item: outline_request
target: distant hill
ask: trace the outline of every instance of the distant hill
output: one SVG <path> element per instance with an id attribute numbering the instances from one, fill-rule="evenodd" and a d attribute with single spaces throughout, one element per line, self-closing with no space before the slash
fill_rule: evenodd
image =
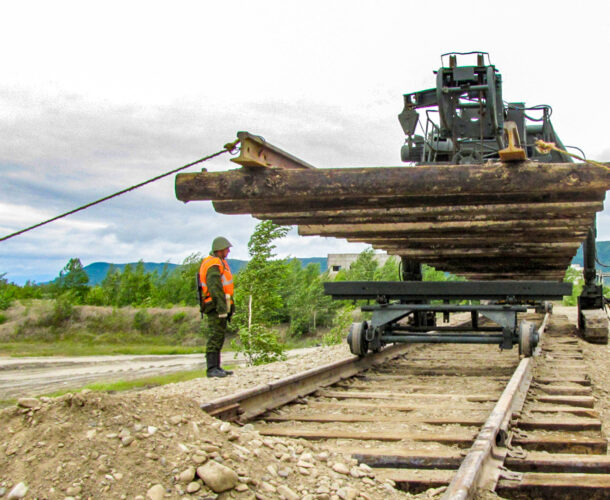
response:
<path id="1" fill-rule="evenodd" d="M 113 264 L 105 262 L 96 262 L 83 267 L 89 278 L 89 285 L 96 285 L 102 282 L 111 266 L 119 269 L 121 273 L 127 264 Z M 178 265 L 169 263 L 155 263 L 145 262 L 144 265 L 146 271 L 150 273 L 156 271 L 161 274 L 162 270 L 166 265 L 170 271 Z M 130 263 L 133 268 L 138 263 Z"/>
<path id="2" fill-rule="evenodd" d="M 127 263 L 117 264 L 105 262 L 96 262 L 83 267 L 89 278 L 89 285 L 96 285 L 101 283 L 106 276 L 111 266 L 118 269 L 122 272 L 127 265 Z M 166 266 L 169 272 L 178 267 L 178 264 L 168 263 L 164 263 L 144 262 L 144 268 L 149 273 L 156 272 L 161 274 Z M 235 259 L 227 259 L 232 271 L 236 273 L 244 266 L 246 265 L 247 261 Z M 129 263 L 133 269 L 138 263 Z"/>
<path id="3" fill-rule="evenodd" d="M 596 244 L 597 254 L 597 258 L 601 263 L 610 265 L 610 241 L 597 241 Z M 573 260 L 572 264 L 583 266 L 583 250 L 581 245 Z M 596 267 L 601 270 L 609 271 L 610 269 L 603 267 L 596 263 Z"/>
<path id="4" fill-rule="evenodd" d="M 96 262 L 83 267 L 89 277 L 89 285 L 97 285 L 104 279 L 111 265 L 114 266 L 122 271 L 127 264 L 113 264 L 105 262 Z M 605 264 L 610 264 L 610 241 L 597 241 L 597 250 L 598 260 Z M 312 257 L 310 258 L 297 258 L 303 267 L 311 263 L 315 264 L 319 264 L 321 273 L 327 270 L 327 257 Z M 159 274 L 163 272 L 163 268 L 167 266 L 169 271 L 174 269 L 179 265 L 170 263 L 165 263 L 145 262 L 144 265 L 147 272 L 152 272 L 157 271 Z M 247 264 L 247 261 L 236 259 L 228 259 L 229 264 L 233 272 L 236 273 Z M 581 246 L 572 261 L 572 264 L 583 265 L 583 255 Z M 610 269 L 601 267 L 598 263 L 597 267 L 606 271 L 610 271 Z M 130 263 L 133 267 L 138 263 Z"/>
<path id="5" fill-rule="evenodd" d="M 122 272 L 127 263 L 119 264 L 115 264 L 104 262 L 96 262 L 83 267 L 88 276 L 90 285 L 96 285 L 102 282 L 111 266 L 118 268 Z M 151 273 L 155 271 L 160 274 L 166 266 L 169 272 L 178 267 L 178 264 L 164 263 L 144 262 L 144 267 L 147 272 Z M 302 266 L 304 267 L 311 263 L 320 264 L 321 273 L 325 271 L 327 267 L 325 257 L 314 257 L 310 258 L 298 258 Z M 229 265 L 233 273 L 237 273 L 240 269 L 246 265 L 248 261 L 236 259 L 227 259 Z M 133 267 L 138 263 L 128 263 Z"/>
<path id="6" fill-rule="evenodd" d="M 96 262 L 83 267 L 88 274 L 91 285 L 99 284 L 105 277 L 111 265 L 113 265 L 122 271 L 127 264 L 113 264 L 105 262 Z M 599 261 L 606 264 L 610 264 L 610 241 L 597 241 L 597 253 Z M 298 258 L 302 266 L 304 267 L 311 263 L 320 265 L 320 271 L 324 273 L 327 269 L 327 261 L 326 257 L 312 257 L 310 258 Z M 162 272 L 165 266 L 171 271 L 179 265 L 168 263 L 163 263 L 145 262 L 144 265 L 147 272 Z M 236 259 L 228 259 L 231 270 L 236 273 L 247 264 L 247 261 Z M 583 265 L 582 247 L 580 247 L 571 264 Z M 597 265 L 599 269 L 610 270 Z M 134 266 L 138 263 L 130 263 Z"/>
<path id="7" fill-rule="evenodd" d="M 326 271 L 327 269 L 327 258 L 325 257 L 313 257 L 309 258 L 297 258 L 301 263 L 302 267 L 306 267 L 309 264 L 319 264 L 320 266 L 320 272 L 322 273 Z"/>

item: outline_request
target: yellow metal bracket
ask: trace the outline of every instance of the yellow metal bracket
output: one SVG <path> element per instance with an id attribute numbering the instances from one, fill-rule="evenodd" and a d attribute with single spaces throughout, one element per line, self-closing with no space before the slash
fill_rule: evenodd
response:
<path id="1" fill-rule="evenodd" d="M 237 158 L 232 158 L 231 161 L 243 166 L 257 168 L 264 167 L 269 168 L 292 169 L 314 169 L 315 167 L 280 149 L 265 141 L 262 137 L 253 135 L 248 132 L 238 132 L 237 136 L 240 142 L 240 154 Z"/>
<path id="2" fill-rule="evenodd" d="M 520 145 L 519 135 L 516 123 L 511 121 L 504 122 L 504 130 L 508 141 L 508 145 L 506 148 L 499 151 L 500 160 L 506 162 L 525 161 L 527 158 L 525 150 Z"/>

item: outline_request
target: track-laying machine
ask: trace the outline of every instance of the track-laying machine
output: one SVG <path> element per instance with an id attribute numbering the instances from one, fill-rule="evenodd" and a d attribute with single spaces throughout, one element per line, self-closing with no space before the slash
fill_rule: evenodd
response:
<path id="1" fill-rule="evenodd" d="M 538 150 L 536 141 L 550 142 L 565 150 L 551 123 L 552 108 L 548 105 L 527 106 L 525 102 L 505 102 L 502 98 L 502 79 L 486 52 L 451 53 L 441 55 L 442 66 L 436 71 L 436 88 L 404 94 L 404 110 L 397 116 L 407 139 L 401 149 L 401 161 L 416 164 L 474 164 L 492 161 L 533 161 L 549 163 L 573 162 L 571 157 L 556 150 Z M 521 354 L 530 355 L 538 340 L 532 324 L 524 321 L 517 325 L 517 313 L 525 311 L 525 305 L 533 305 L 539 310 L 547 310 L 553 306 L 547 299 L 558 300 L 571 292 L 568 284 L 551 282 L 423 283 L 421 262 L 402 256 L 401 277 L 408 285 L 374 284 L 327 283 L 326 290 L 336 298 L 364 298 L 377 300 L 378 304 L 361 308 L 373 312 L 371 321 L 353 324 L 347 339 L 352 353 L 361 355 L 369 349 L 377 350 L 386 342 L 422 342 L 495 343 L 506 349 L 517 343 Z M 595 266 L 595 221 L 584 242 L 585 268 L 585 286 L 578 302 L 579 326 L 589 340 L 607 342 L 608 329 L 601 283 L 597 280 Z M 445 328 L 436 325 L 437 313 L 442 312 L 448 322 L 448 312 L 471 310 L 471 325 Z M 446 303 L 464 300 L 485 301 L 485 305 L 452 306 Z M 478 314 L 491 320 L 499 326 L 478 327 Z M 476 57 L 476 64 L 458 66 L 458 57 Z M 425 109 L 425 119 L 421 119 L 418 109 Z M 431 305 L 431 301 L 445 302 L 437 306 Z M 400 323 L 408 315 L 409 321 Z M 435 333 L 427 333 L 433 327 Z"/>
<path id="2" fill-rule="evenodd" d="M 571 293 L 571 284 L 562 282 L 567 267 L 583 241 L 585 246 L 585 286 L 579 301 L 579 325 L 588 341 L 608 342 L 608 326 L 601 286 L 595 272 L 595 218 L 610 187 L 610 173 L 606 166 L 572 162 L 552 127 L 550 105 L 528 107 L 522 102 L 503 102 L 502 79 L 486 52 L 444 54 L 442 67 L 436 72 L 436 88 L 405 94 L 399 121 L 407 137 L 400 156 L 407 165 L 395 167 L 317 169 L 248 132 L 239 132 L 240 156 L 232 160 L 242 168 L 221 172 L 177 175 L 176 194 L 181 201 L 212 200 L 217 212 L 229 214 L 245 213 L 280 224 L 298 225 L 300 235 L 333 236 L 366 243 L 401 258 L 401 282 L 325 282 L 325 292 L 336 299 L 369 300 L 362 310 L 372 312 L 370 320 L 353 324 L 347 338 L 352 352 L 361 357 L 390 343 L 491 343 L 507 349 L 517 345 L 524 356 L 531 355 L 538 341 L 534 325 L 516 318 L 530 306 L 549 311 L 551 302 Z M 422 282 L 422 262 L 469 279 L 465 281 Z M 447 324 L 451 312 L 470 312 L 471 322 L 465 326 L 437 325 L 437 315 Z M 537 139 L 555 143 L 556 149 L 539 151 L 534 144 Z M 463 56 L 475 59 L 471 65 L 457 65 Z M 479 321 L 483 316 L 492 322 Z"/>
<path id="3" fill-rule="evenodd" d="M 534 145 L 537 139 L 555 143 L 561 150 L 565 148 L 555 132 L 551 122 L 552 108 L 548 105 L 526 106 L 525 102 L 504 102 L 502 96 L 502 78 L 495 66 L 490 63 L 488 53 L 482 52 L 442 54 L 441 60 L 444 65 L 436 72 L 436 88 L 404 94 L 404 108 L 398 117 L 407 139 L 401 151 L 401 161 L 418 163 L 473 164 L 501 158 L 510 159 L 530 160 L 552 163 L 572 161 L 571 157 L 552 150 L 547 153 L 538 151 Z M 458 57 L 476 57 L 476 64 L 458 66 Z M 425 119 L 421 119 L 417 109 L 425 109 Z M 524 145 L 521 149 L 518 138 Z"/>

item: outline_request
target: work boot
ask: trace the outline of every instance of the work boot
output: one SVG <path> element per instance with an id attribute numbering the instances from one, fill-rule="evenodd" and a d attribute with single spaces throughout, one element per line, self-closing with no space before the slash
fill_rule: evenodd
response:
<path id="1" fill-rule="evenodd" d="M 207 377 L 225 377 L 228 375 L 219 368 L 219 353 L 212 352 L 208 352 L 206 355 L 206 360 L 207 368 L 206 373 Z"/>
<path id="2" fill-rule="evenodd" d="M 221 356 L 220 352 L 218 353 L 217 354 L 217 365 L 219 369 L 227 375 L 232 375 L 233 373 L 234 372 L 230 370 L 226 370 L 221 367 Z"/>

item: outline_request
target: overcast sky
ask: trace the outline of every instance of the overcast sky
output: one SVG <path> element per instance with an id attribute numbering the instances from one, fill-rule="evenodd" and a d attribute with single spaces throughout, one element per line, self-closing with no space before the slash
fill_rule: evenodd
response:
<path id="1" fill-rule="evenodd" d="M 291 1 L 173 2 L 137 1 L 71 2 L 58 1 L 4 2 L 0 24 L 2 75 L 0 82 L 0 236 L 9 233 L 217 151 L 240 130 L 247 130 L 318 167 L 399 165 L 403 134 L 396 117 L 402 109 L 402 94 L 435 86 L 433 71 L 440 66 L 440 54 L 450 51 L 486 50 L 503 76 L 504 100 L 552 105 L 554 127 L 565 144 L 579 146 L 591 158 L 610 162 L 610 145 L 607 128 L 610 104 L 603 91 L 610 75 L 608 61 L 609 1 L 495 2 L 331 1 Z M 233 242 L 232 258 L 248 258 L 246 245 L 256 221 L 249 216 L 218 216 L 209 202 L 180 203 L 175 197 L 172 177 L 0 244 L 0 272 L 19 284 L 28 278 L 43 281 L 53 278 L 71 257 L 79 257 L 85 265 L 96 261 L 127 262 L 140 260 L 179 263 L 192 252 L 207 252 L 212 238 L 221 233 Z M 365 248 L 338 240 L 297 236 L 294 230 L 277 246 L 280 256 L 322 256 L 334 252 L 357 252 Z M 610 216 L 605 211 L 598 219 L 598 240 L 610 240 Z M 224 170 L 235 167 L 226 155 L 205 164 L 207 170 Z"/>

